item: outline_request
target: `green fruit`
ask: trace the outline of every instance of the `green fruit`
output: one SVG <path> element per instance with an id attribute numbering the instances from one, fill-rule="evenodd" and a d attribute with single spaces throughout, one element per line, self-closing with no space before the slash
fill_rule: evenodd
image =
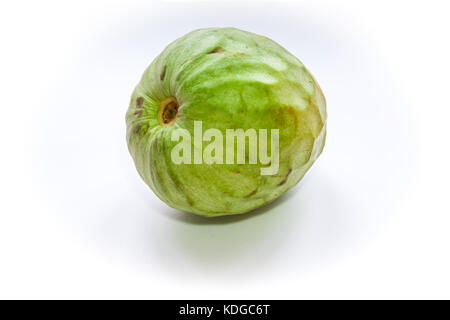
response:
<path id="1" fill-rule="evenodd" d="M 269 203 L 297 184 L 321 153 L 324 146 L 326 131 L 326 103 L 320 88 L 309 72 L 297 58 L 273 41 L 265 37 L 233 28 L 211 28 L 193 31 L 173 42 L 150 64 L 132 95 L 130 106 L 126 115 L 128 147 L 140 175 L 160 199 L 173 208 L 205 216 L 215 216 L 244 213 Z M 215 146 L 223 146 L 223 164 L 217 163 L 175 163 L 172 153 L 181 140 L 174 140 L 172 136 L 177 129 L 194 136 L 194 121 L 201 121 L 203 131 L 214 128 L 225 138 Z M 265 162 L 251 163 L 251 141 L 245 147 L 245 163 L 226 163 L 226 152 L 238 152 L 236 145 L 228 149 L 225 140 L 227 129 L 254 129 L 258 133 L 262 129 L 267 129 L 267 140 L 263 140 L 260 133 L 259 141 L 268 141 L 266 145 L 269 151 L 276 153 L 275 143 L 268 137 L 275 137 L 274 129 L 279 129 L 279 164 L 275 174 L 263 175 L 261 169 L 276 165 Z M 183 156 L 202 155 L 209 142 L 204 141 L 200 148 L 193 141 L 189 143 L 190 149 L 179 153 Z M 214 155 L 220 157 L 216 148 Z"/>

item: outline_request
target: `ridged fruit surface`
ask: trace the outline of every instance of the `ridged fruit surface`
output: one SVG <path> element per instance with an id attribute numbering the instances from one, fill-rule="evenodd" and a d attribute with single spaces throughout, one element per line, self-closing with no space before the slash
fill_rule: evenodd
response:
<path id="1" fill-rule="evenodd" d="M 126 117 L 128 146 L 140 176 L 161 200 L 176 209 L 206 216 L 215 216 L 244 213 L 269 203 L 297 184 L 321 153 L 325 143 L 326 127 L 326 106 L 323 94 L 317 83 L 301 62 L 284 48 L 266 37 L 233 28 L 211 28 L 196 30 L 172 42 L 148 67 L 134 91 Z M 252 164 L 175 164 L 171 158 L 171 151 L 178 142 L 171 140 L 172 131 L 186 128 L 194 137 L 194 121 L 202 121 L 203 132 L 210 128 L 216 128 L 226 136 L 226 129 L 279 129 L 279 171 L 273 175 L 261 175 L 260 168 L 269 165 Z M 165 123 L 161 114 L 163 106 L 173 104 L 177 106 L 165 116 L 174 119 Z"/>

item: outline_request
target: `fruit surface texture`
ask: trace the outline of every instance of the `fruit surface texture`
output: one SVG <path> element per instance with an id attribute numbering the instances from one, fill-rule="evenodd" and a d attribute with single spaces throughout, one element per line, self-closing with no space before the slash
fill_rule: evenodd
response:
<path id="1" fill-rule="evenodd" d="M 209 217 L 245 213 L 271 202 L 298 183 L 322 152 L 326 134 L 326 102 L 319 85 L 302 63 L 293 55 L 269 38 L 234 28 L 209 28 L 196 30 L 170 43 L 147 69 L 133 92 L 126 116 L 128 147 L 140 176 L 161 200 L 176 209 Z M 263 168 L 275 167 L 273 163 L 252 162 L 252 140 L 247 137 L 243 161 L 226 162 L 226 155 L 231 145 L 226 142 L 227 133 L 229 129 L 255 130 L 258 141 L 268 141 L 266 145 L 268 153 L 278 152 L 278 162 L 274 174 L 261 174 Z M 189 149 L 185 149 L 180 155 L 193 157 L 190 163 L 176 163 L 172 157 L 181 140 L 176 132 L 189 133 L 192 138 Z M 223 146 L 223 161 L 210 162 L 200 159 L 213 141 Z M 194 140 L 199 123 L 204 134 L 210 128 L 223 135 L 222 142 L 216 137 L 196 144 Z M 272 140 L 276 129 L 278 137 L 278 150 Z M 267 129 L 267 139 L 259 134 Z M 235 144 L 233 151 L 237 156 L 238 150 Z M 217 157 L 218 148 L 212 154 Z"/>

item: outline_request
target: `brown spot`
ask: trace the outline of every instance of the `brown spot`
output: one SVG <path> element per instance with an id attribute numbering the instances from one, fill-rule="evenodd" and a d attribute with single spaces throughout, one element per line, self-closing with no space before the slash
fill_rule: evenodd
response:
<path id="1" fill-rule="evenodd" d="M 246 194 L 245 198 L 248 198 L 256 194 L 256 193 L 258 189 L 257 187 L 256 189 L 251 192 L 247 195 Z"/>
<path id="2" fill-rule="evenodd" d="M 221 53 L 225 52 L 225 49 L 219 46 L 218 46 L 208 53 L 208 54 L 212 54 Z"/>
<path id="3" fill-rule="evenodd" d="M 288 112 L 291 116 L 296 117 L 295 113 L 294 108 L 290 107 L 289 109 L 288 107 Z"/>
<path id="4" fill-rule="evenodd" d="M 141 126 L 140 124 L 136 126 L 133 131 L 135 132 L 133 133 L 135 133 L 139 132 L 142 126 L 142 124 Z"/>
<path id="5" fill-rule="evenodd" d="M 136 103 L 137 108 L 142 108 L 143 106 L 143 99 L 144 98 L 141 97 L 137 98 Z"/>
<path id="6" fill-rule="evenodd" d="M 297 116 L 295 112 L 295 109 L 293 107 L 289 107 L 291 108 L 288 108 L 288 112 L 291 117 L 292 115 L 292 117 L 294 121 L 296 132 L 298 128 L 298 121 Z"/>
<path id="7" fill-rule="evenodd" d="M 163 70 L 162 71 L 160 76 L 160 80 L 164 80 L 166 73 L 167 66 L 164 66 Z"/>
<path id="8" fill-rule="evenodd" d="M 292 170 L 291 168 L 290 168 L 287 173 L 283 180 L 277 185 L 280 186 L 286 183 L 289 175 L 291 174 Z"/>
<path id="9" fill-rule="evenodd" d="M 240 174 L 240 171 L 237 171 L 236 174 Z"/>
<path id="10" fill-rule="evenodd" d="M 134 115 L 136 115 L 140 116 L 142 114 L 142 110 L 137 110 L 139 111 L 134 112 Z"/>

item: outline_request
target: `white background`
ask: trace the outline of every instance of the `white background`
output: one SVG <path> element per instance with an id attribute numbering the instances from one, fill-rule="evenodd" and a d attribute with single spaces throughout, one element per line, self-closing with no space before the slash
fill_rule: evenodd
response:
<path id="1" fill-rule="evenodd" d="M 450 53 L 448 8 L 445 1 L 377 1 L 227 2 L 71 1 L 11 1 L 0 4 L 0 140 L 2 149 L 0 161 L 0 298 L 235 298 L 450 298 L 449 120 L 450 116 L 449 61 Z M 321 157 L 299 185 L 272 205 L 244 216 L 206 219 L 175 211 L 160 201 L 139 178 L 126 147 L 124 117 L 132 90 L 146 67 L 167 44 L 195 28 L 232 26 L 271 37 L 301 59 L 320 83 L 327 99 L 329 116 L 327 145 Z"/>

